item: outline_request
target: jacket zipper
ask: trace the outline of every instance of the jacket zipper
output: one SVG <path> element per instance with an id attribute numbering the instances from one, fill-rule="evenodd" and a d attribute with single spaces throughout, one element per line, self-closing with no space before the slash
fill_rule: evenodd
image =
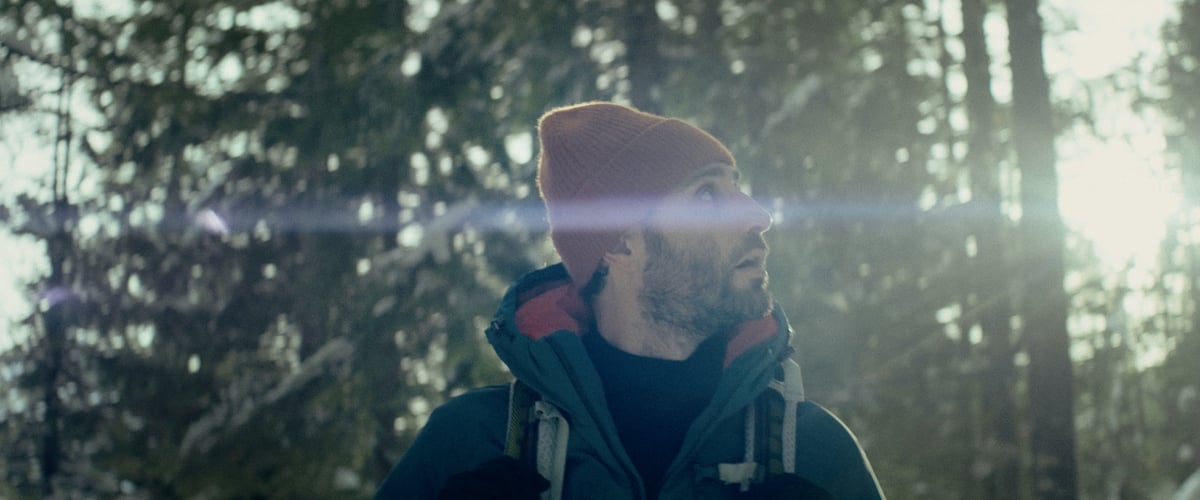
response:
<path id="1" fill-rule="evenodd" d="M 621 462 L 627 473 L 634 478 L 637 491 L 637 499 L 644 498 L 645 492 L 645 487 L 639 474 L 627 458 Z M 591 398 L 585 396 L 581 393 L 580 398 L 585 406 L 586 410 L 595 420 L 601 413 L 595 408 L 590 400 Z M 570 366 L 567 362 L 566 356 L 557 342 L 550 341 L 550 346 L 563 366 Z M 605 440 L 614 453 L 620 460 L 622 452 L 624 453 L 623 446 L 618 439 L 615 446 L 609 439 Z M 582 386 L 573 369 L 568 369 L 566 372 L 572 386 L 578 389 Z"/>
<path id="2" fill-rule="evenodd" d="M 680 454 L 675 457 L 675 461 L 669 466 L 663 482 L 664 490 L 666 486 L 675 482 L 674 477 L 680 474 L 687 474 L 687 464 L 691 462 L 698 449 L 694 444 L 689 450 L 680 450 Z M 772 352 L 775 348 L 771 348 L 768 352 L 768 356 L 772 361 L 773 366 L 777 366 L 790 356 L 794 352 L 794 348 L 789 344 L 784 348 L 779 350 L 778 354 Z M 720 426 L 721 420 L 708 423 L 707 428 L 702 430 L 702 435 L 693 443 L 703 443 Z M 754 404 L 754 399 L 751 399 L 750 405 Z M 789 329 L 788 338 L 790 339 L 791 333 Z M 684 472 L 676 471 L 681 468 Z"/>

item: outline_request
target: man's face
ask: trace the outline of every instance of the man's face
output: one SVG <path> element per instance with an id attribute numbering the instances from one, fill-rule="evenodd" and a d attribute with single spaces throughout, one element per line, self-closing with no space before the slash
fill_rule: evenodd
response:
<path id="1" fill-rule="evenodd" d="M 770 311 L 771 298 L 767 288 L 768 277 L 764 267 L 768 249 L 762 234 L 770 227 L 770 215 L 737 187 L 737 170 L 730 166 L 715 165 L 701 170 L 681 187 L 665 199 L 650 218 L 644 231 L 645 257 L 642 290 L 638 296 L 643 308 L 652 318 L 704 337 L 725 332 L 742 322 L 762 317 Z"/>

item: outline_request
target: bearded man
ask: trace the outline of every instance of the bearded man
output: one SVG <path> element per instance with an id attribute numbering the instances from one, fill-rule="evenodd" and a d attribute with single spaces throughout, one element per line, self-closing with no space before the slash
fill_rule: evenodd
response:
<path id="1" fill-rule="evenodd" d="M 873 470 L 852 433 L 827 410 L 803 398 L 798 366 L 790 358 L 790 327 L 768 290 L 766 233 L 772 217 L 739 188 L 739 171 L 730 152 L 713 136 L 685 122 L 610 103 L 588 103 L 552 110 L 539 120 L 538 186 L 546 207 L 552 241 L 563 262 L 522 277 L 505 296 L 486 336 L 519 382 L 467 392 L 438 408 L 377 492 L 376 498 L 615 499 L 806 498 L 883 499 Z"/>

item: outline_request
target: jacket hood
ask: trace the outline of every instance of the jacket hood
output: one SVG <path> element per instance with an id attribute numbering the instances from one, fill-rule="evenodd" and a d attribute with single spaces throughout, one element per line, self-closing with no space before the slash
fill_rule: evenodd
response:
<path id="1" fill-rule="evenodd" d="M 577 338 L 588 332 L 592 313 L 575 291 L 561 263 L 530 273 L 519 279 L 505 295 L 488 331 L 488 338 L 499 356 L 516 376 L 545 394 L 538 382 L 545 376 L 555 376 L 552 372 L 561 369 L 586 372 L 592 369 L 582 345 Z M 731 334 L 726 350 L 724 365 L 728 369 L 742 358 L 765 358 L 757 362 L 765 369 L 774 367 L 789 351 L 790 329 L 781 310 L 775 305 L 771 314 L 742 324 Z M 570 365 L 555 367 L 556 361 Z"/>

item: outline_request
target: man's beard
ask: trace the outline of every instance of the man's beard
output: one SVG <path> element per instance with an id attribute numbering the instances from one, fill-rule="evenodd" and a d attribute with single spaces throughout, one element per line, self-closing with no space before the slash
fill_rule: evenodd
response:
<path id="1" fill-rule="evenodd" d="M 761 235 L 751 233 L 731 254 L 728 260 L 722 259 L 715 243 L 710 240 L 703 240 L 691 249 L 673 248 L 662 233 L 647 230 L 645 236 L 647 255 L 643 287 L 638 299 L 651 320 L 669 325 L 690 335 L 707 338 L 727 332 L 743 322 L 761 318 L 769 312 L 772 300 L 764 280 L 756 280 L 747 289 L 739 290 L 733 288 L 736 262 L 752 250 L 767 247 Z"/>

